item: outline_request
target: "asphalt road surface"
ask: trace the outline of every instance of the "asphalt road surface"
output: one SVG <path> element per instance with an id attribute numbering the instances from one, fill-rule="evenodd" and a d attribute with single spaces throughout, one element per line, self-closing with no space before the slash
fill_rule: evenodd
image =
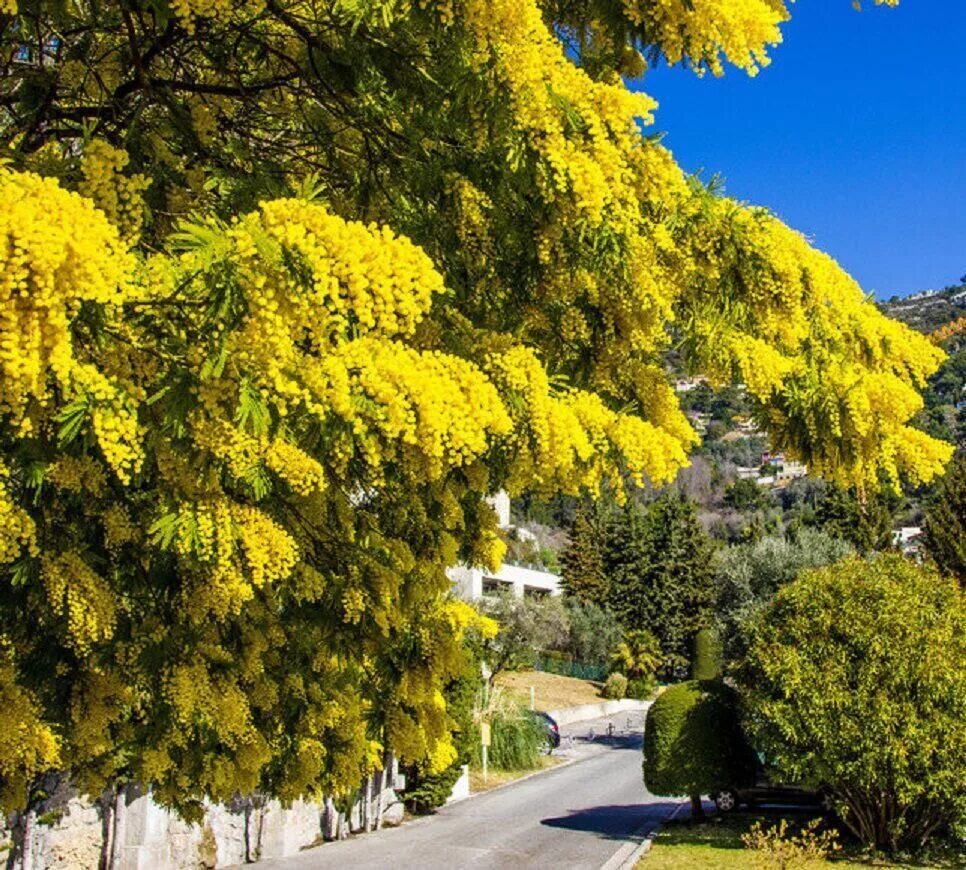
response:
<path id="1" fill-rule="evenodd" d="M 375 868 L 397 870 L 409 868 L 457 870 L 463 868 L 601 868 L 631 841 L 640 841 L 678 807 L 677 802 L 650 796 L 641 781 L 641 713 L 575 726 L 578 737 L 564 754 L 576 757 L 574 762 L 518 783 L 443 808 L 433 815 L 393 828 L 315 847 L 292 857 L 267 861 L 257 866 L 266 870 L 306 870 L 318 868 Z M 617 736 L 601 739 L 612 720 Z M 585 740 L 592 728 L 598 740 Z"/>

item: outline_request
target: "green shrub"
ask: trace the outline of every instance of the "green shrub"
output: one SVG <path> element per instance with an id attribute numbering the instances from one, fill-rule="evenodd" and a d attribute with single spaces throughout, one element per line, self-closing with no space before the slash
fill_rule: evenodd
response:
<path id="1" fill-rule="evenodd" d="M 621 639 L 622 630 L 620 625 L 612 614 L 592 602 L 568 599 L 565 602 L 570 624 L 570 633 L 569 644 L 575 660 L 584 664 L 606 667 L 615 648 Z"/>
<path id="2" fill-rule="evenodd" d="M 627 694 L 628 684 L 628 680 L 623 674 L 615 672 L 609 675 L 604 685 L 603 694 L 606 699 L 619 700 L 625 698 Z"/>
<path id="3" fill-rule="evenodd" d="M 625 697 L 640 700 L 647 700 L 652 696 L 657 685 L 657 679 L 652 675 L 645 677 L 639 677 L 628 680 L 628 683 Z"/>
<path id="4" fill-rule="evenodd" d="M 427 763 L 404 767 L 407 785 L 404 795 L 404 800 L 409 810 L 418 813 L 429 812 L 445 803 L 462 771 L 462 766 L 470 762 L 480 739 L 478 726 L 475 720 L 475 711 L 483 685 L 479 657 L 469 644 L 464 644 L 465 663 L 460 675 L 446 686 L 443 691 L 447 712 L 454 722 L 451 730 L 458 755 L 452 765 L 440 772 L 430 772 Z"/>
<path id="5" fill-rule="evenodd" d="M 630 679 L 652 677 L 662 664 L 663 657 L 659 640 L 654 634 L 646 630 L 637 629 L 626 632 L 622 640 L 615 649 L 611 658 L 611 671 L 623 673 Z"/>
<path id="6" fill-rule="evenodd" d="M 737 677 L 745 693 L 755 740 L 784 779 L 811 785 L 828 785 L 839 802 L 844 823 L 867 845 L 886 850 L 919 849 L 934 832 L 966 819 L 966 670 L 966 600 L 957 583 L 893 554 L 870 560 L 853 559 L 809 573 L 785 587 L 751 625 L 749 654 Z"/>
<path id="7" fill-rule="evenodd" d="M 722 665 L 721 645 L 716 635 L 710 629 L 703 629 L 697 632 L 694 642 L 694 655 L 692 671 L 692 678 L 696 680 L 714 680 L 721 676 Z"/>
<path id="8" fill-rule="evenodd" d="M 488 763 L 491 768 L 509 770 L 524 770 L 536 767 L 546 744 L 546 730 L 544 724 L 524 708 L 515 706 L 498 709 L 492 714 L 490 721 L 491 742 L 488 752 Z M 475 747 L 475 764 L 480 765 L 482 758 L 481 746 Z"/>
<path id="9" fill-rule="evenodd" d="M 737 694 L 723 683 L 714 681 L 689 681 L 670 687 L 657 698 L 647 712 L 644 739 L 644 784 L 651 793 L 661 796 L 690 796 L 693 816 L 701 817 L 700 796 L 728 787 L 740 787 L 753 783 L 755 759 L 740 726 Z"/>

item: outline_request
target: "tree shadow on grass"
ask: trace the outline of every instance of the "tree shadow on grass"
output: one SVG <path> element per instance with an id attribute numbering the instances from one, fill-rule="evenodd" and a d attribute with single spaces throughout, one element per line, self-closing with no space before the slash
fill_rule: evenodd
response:
<path id="1" fill-rule="evenodd" d="M 555 828 L 593 833 L 603 839 L 625 839 L 630 835 L 638 833 L 643 828 L 645 834 L 651 824 L 655 830 L 679 804 L 669 801 L 646 804 L 614 805 L 604 805 L 573 811 L 565 816 L 542 819 L 540 824 Z"/>

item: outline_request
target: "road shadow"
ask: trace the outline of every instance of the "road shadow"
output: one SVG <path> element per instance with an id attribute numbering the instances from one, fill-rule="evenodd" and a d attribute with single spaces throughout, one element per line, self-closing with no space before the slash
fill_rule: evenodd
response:
<path id="1" fill-rule="evenodd" d="M 541 824 L 549 827 L 593 833 L 604 839 L 625 839 L 650 821 L 654 822 L 655 827 L 678 806 L 677 802 L 668 801 L 644 804 L 616 805 L 604 805 L 574 811 L 565 816 L 541 819 Z"/>
<path id="2" fill-rule="evenodd" d="M 598 734 L 593 737 L 582 735 L 573 735 L 574 741 L 584 744 L 604 745 L 610 747 L 620 749 L 628 749 L 641 750 L 643 743 L 643 737 L 639 734 L 628 734 L 609 736 L 605 734 Z"/>

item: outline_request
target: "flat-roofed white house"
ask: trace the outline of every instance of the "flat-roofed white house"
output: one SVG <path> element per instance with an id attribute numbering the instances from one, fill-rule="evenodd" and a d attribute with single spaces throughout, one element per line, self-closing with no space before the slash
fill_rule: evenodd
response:
<path id="1" fill-rule="evenodd" d="M 561 595 L 560 576 L 534 565 L 520 565 L 506 560 L 497 573 L 478 567 L 459 565 L 447 569 L 447 574 L 453 584 L 455 593 L 464 600 L 473 601 L 508 589 L 518 598 L 533 596 Z M 500 528 L 513 529 L 510 519 L 510 497 L 502 491 L 487 499 L 496 512 Z M 517 534 L 524 538 L 533 536 L 524 529 L 517 529 Z"/>

